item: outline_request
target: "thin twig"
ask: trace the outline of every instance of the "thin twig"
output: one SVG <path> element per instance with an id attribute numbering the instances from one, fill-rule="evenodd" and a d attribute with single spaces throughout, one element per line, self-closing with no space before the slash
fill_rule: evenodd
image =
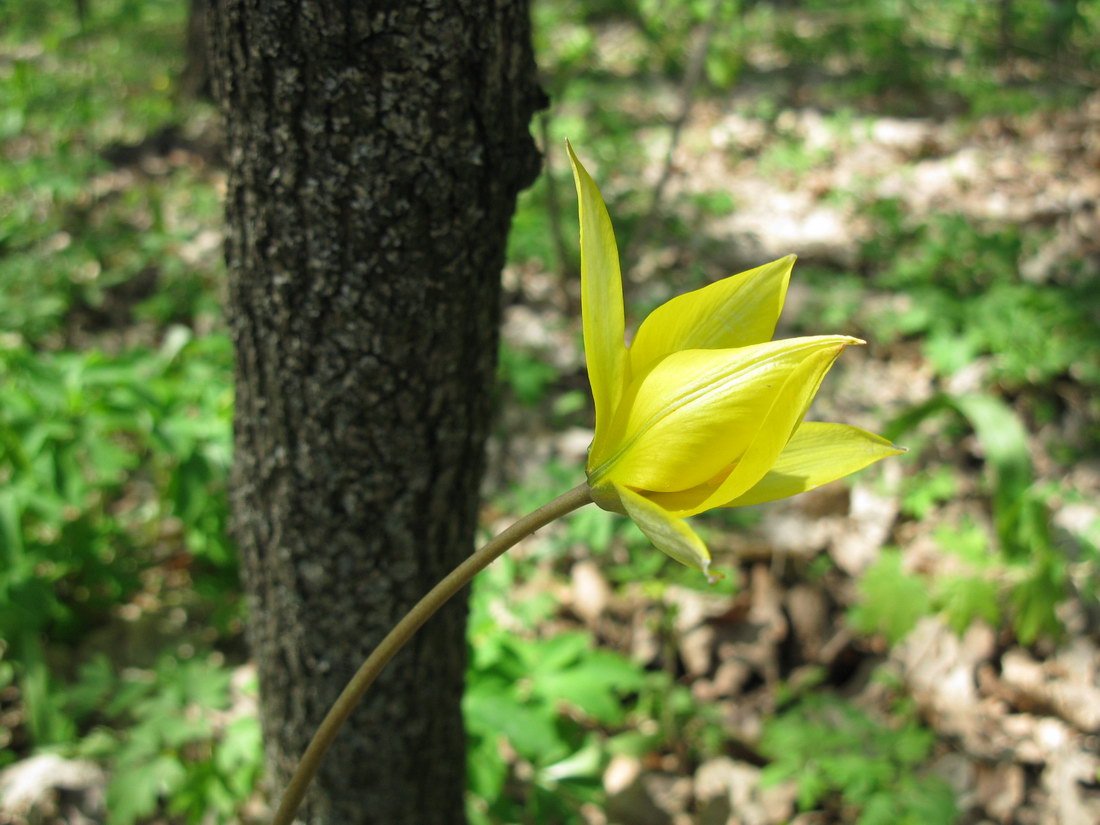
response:
<path id="1" fill-rule="evenodd" d="M 695 44 L 681 86 L 680 107 L 676 117 L 671 123 L 669 143 L 661 174 L 654 188 L 650 208 L 623 253 L 624 271 L 632 269 L 635 262 L 634 249 L 637 243 L 646 241 L 654 230 L 664 192 L 672 176 L 674 156 L 693 105 L 696 89 L 702 78 L 711 42 L 722 13 L 724 0 L 713 0 L 706 20 L 696 29 Z"/>

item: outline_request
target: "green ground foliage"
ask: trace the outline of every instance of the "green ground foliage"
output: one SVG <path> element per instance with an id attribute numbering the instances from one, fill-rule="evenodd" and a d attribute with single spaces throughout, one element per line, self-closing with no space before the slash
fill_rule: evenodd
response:
<path id="1" fill-rule="evenodd" d="M 106 770 L 109 824 L 241 822 L 263 769 L 234 549 L 227 535 L 227 476 L 231 459 L 232 353 L 222 317 L 221 186 L 215 113 L 178 93 L 188 3 L 183 0 L 25 0 L 0 5 L 0 766 L 46 752 L 94 760 Z M 540 71 L 554 103 L 533 128 L 550 146 L 546 173 L 521 199 L 508 251 L 513 268 L 542 275 L 568 306 L 577 264 L 572 183 L 558 146 L 567 135 L 598 170 L 628 268 L 664 249 L 658 273 L 628 281 L 628 313 L 638 318 L 666 296 L 728 273 L 730 252 L 698 227 L 755 205 L 720 189 L 702 194 L 659 184 L 661 154 L 687 101 L 729 108 L 764 124 L 767 136 L 751 161 L 762 174 L 802 184 L 877 116 L 948 119 L 961 131 L 989 118 L 1050 116 L 1078 105 L 1100 77 L 1100 1 L 861 0 L 770 2 L 742 0 L 536 0 L 533 12 Z M 1051 239 L 1050 226 L 974 217 L 960 207 L 913 217 L 904 202 L 857 185 L 828 194 L 867 227 L 847 263 L 813 259 L 795 270 L 804 291 L 794 331 L 851 332 L 871 339 L 879 360 L 921 363 L 937 389 L 922 403 L 863 410 L 910 449 L 898 494 L 902 522 L 918 525 L 962 501 L 967 511 L 929 531 L 951 572 L 913 569 L 899 547 L 886 547 L 852 585 L 840 619 L 872 650 L 890 651 L 926 616 L 942 616 L 958 634 L 982 621 L 1015 644 L 1054 644 L 1066 634 L 1061 607 L 1074 598 L 1096 608 L 1097 525 L 1069 535 L 1052 527 L 1053 508 L 1084 502 L 1064 475 L 1099 452 L 1100 329 L 1093 272 L 1082 258 L 1066 255 L 1042 279 L 1021 276 L 1021 264 Z M 788 667 L 754 742 L 732 732 L 722 711 L 697 697 L 675 644 L 683 591 L 735 599 L 747 571 L 727 562 L 725 581 L 712 588 L 652 550 L 634 526 L 593 508 L 576 514 L 526 554 L 491 567 L 474 591 L 468 692 L 470 816 L 473 823 L 583 823 L 582 809 L 607 805 L 604 772 L 619 757 L 686 773 L 715 756 L 750 754 L 765 783 L 795 782 L 798 808 L 861 824 L 956 822 L 955 795 L 928 767 L 945 748 L 897 684 L 875 709 L 855 705 L 827 673 L 802 683 Z M 507 339 L 501 349 L 499 405 L 556 432 L 592 425 L 581 364 L 568 371 L 539 348 Z M 635 599 L 658 651 L 647 660 L 560 605 L 554 593 L 579 560 L 597 564 L 615 597 Z M 518 515 L 577 482 L 577 468 L 553 462 L 535 472 L 497 473 L 492 510 Z M 784 112 L 807 105 L 823 110 L 838 143 L 824 148 L 785 127 Z M 714 514 L 701 527 L 716 546 L 764 518 L 754 510 Z M 824 554 L 791 574 L 813 585 L 841 577 Z M 548 313 L 547 328 L 578 342 L 576 318 Z M 978 367 L 976 382 L 955 380 Z"/>
<path id="2" fill-rule="evenodd" d="M 875 720 L 865 712 L 829 694 L 811 694 L 780 710 L 767 726 L 760 747 L 771 760 L 764 773 L 765 784 L 793 778 L 797 784 L 799 808 L 810 811 L 831 798 L 845 811 L 844 820 L 855 825 L 920 825 L 952 821 L 957 817 L 952 789 L 943 778 L 929 774 L 925 767 L 934 748 L 934 735 L 912 718 L 912 713 L 902 706 L 895 709 L 892 726 Z"/>

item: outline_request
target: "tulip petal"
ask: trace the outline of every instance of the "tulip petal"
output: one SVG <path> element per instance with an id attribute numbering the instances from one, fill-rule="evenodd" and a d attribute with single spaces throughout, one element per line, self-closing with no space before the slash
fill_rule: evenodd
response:
<path id="1" fill-rule="evenodd" d="M 709 575 L 710 555 L 706 545 L 684 520 L 673 516 L 662 508 L 636 492 L 618 484 L 614 484 L 626 513 L 656 547 L 676 561 Z"/>
<path id="2" fill-rule="evenodd" d="M 566 141 L 578 195 L 581 256 L 582 319 L 585 355 L 595 407 L 595 426 L 597 438 L 606 431 L 622 393 L 626 363 L 623 297 L 617 247 L 609 215 L 598 188 Z"/>
<path id="3" fill-rule="evenodd" d="M 778 441 L 768 465 L 761 469 L 758 476 L 728 498 L 741 494 L 761 477 L 793 433 L 826 370 L 844 347 L 859 340 L 845 336 L 817 336 L 778 341 L 727 350 L 689 350 L 671 354 L 630 384 L 603 443 L 593 445 L 589 458 L 589 480 L 594 486 L 606 479 L 645 491 L 666 492 L 685 490 L 708 481 L 740 459 L 763 431 L 765 438 Z M 784 409 L 778 417 L 771 414 L 782 396 Z M 790 379 L 800 376 L 792 387 Z"/>
<path id="4" fill-rule="evenodd" d="M 771 339 L 783 305 L 795 256 L 789 255 L 781 259 L 721 280 L 700 289 L 675 297 L 656 309 L 644 320 L 629 350 L 631 375 L 641 375 L 650 365 L 671 353 L 688 349 L 719 349 L 740 347 L 766 342 Z"/>
<path id="5" fill-rule="evenodd" d="M 780 390 L 773 394 L 771 407 L 758 420 L 750 436 L 750 443 L 727 473 L 717 473 L 713 480 L 689 490 L 667 493 L 653 493 L 650 497 L 659 505 L 677 516 L 686 517 L 723 505 L 740 497 L 760 481 L 776 462 L 802 420 L 825 375 L 843 348 L 843 344 L 829 349 L 819 349 L 800 363 L 789 374 Z M 853 342 L 858 339 L 848 339 L 845 343 Z"/>
<path id="6" fill-rule="evenodd" d="M 728 507 L 746 506 L 788 497 L 813 489 L 858 471 L 884 458 L 906 452 L 882 437 L 850 425 L 813 422 L 804 422 L 797 430 L 767 474 L 743 495 L 721 506 Z"/>

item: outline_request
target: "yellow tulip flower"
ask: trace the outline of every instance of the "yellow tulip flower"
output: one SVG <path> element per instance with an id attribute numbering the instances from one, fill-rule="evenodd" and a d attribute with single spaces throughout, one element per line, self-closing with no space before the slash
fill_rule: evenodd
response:
<path id="1" fill-rule="evenodd" d="M 585 469 L 594 500 L 601 508 L 627 514 L 659 549 L 683 564 L 708 573 L 710 552 L 684 518 L 717 507 L 745 506 L 795 495 L 857 471 L 881 459 L 904 451 L 879 436 L 849 425 L 802 421 L 826 372 L 845 347 L 865 342 L 842 334 L 771 341 L 795 259 L 792 255 L 674 298 L 653 311 L 641 325 L 630 347 L 625 346 L 623 297 L 617 247 L 609 215 L 598 188 L 567 143 L 579 199 L 583 333 L 588 372 L 595 405 L 595 433 Z"/>

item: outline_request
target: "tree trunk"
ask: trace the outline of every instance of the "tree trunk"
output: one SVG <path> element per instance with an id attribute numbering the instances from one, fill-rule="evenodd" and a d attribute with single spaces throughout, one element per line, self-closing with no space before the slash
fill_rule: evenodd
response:
<path id="1" fill-rule="evenodd" d="M 527 124 L 544 99 L 536 85 L 526 2 L 455 0 L 348 2 L 333 0 L 214 0 L 209 14 L 214 88 L 226 121 L 229 167 L 227 200 L 230 326 L 237 352 L 236 458 L 232 500 L 249 604 L 249 640 L 259 665 L 263 724 L 273 789 L 281 790 L 318 722 L 361 661 L 404 611 L 472 549 L 497 346 L 499 278 L 516 193 L 535 178 L 539 160 Z M 395 660 L 337 740 L 304 807 L 306 823 L 428 825 L 462 823 L 466 749 L 460 711 L 465 661 L 465 604 L 452 603 Z"/>

